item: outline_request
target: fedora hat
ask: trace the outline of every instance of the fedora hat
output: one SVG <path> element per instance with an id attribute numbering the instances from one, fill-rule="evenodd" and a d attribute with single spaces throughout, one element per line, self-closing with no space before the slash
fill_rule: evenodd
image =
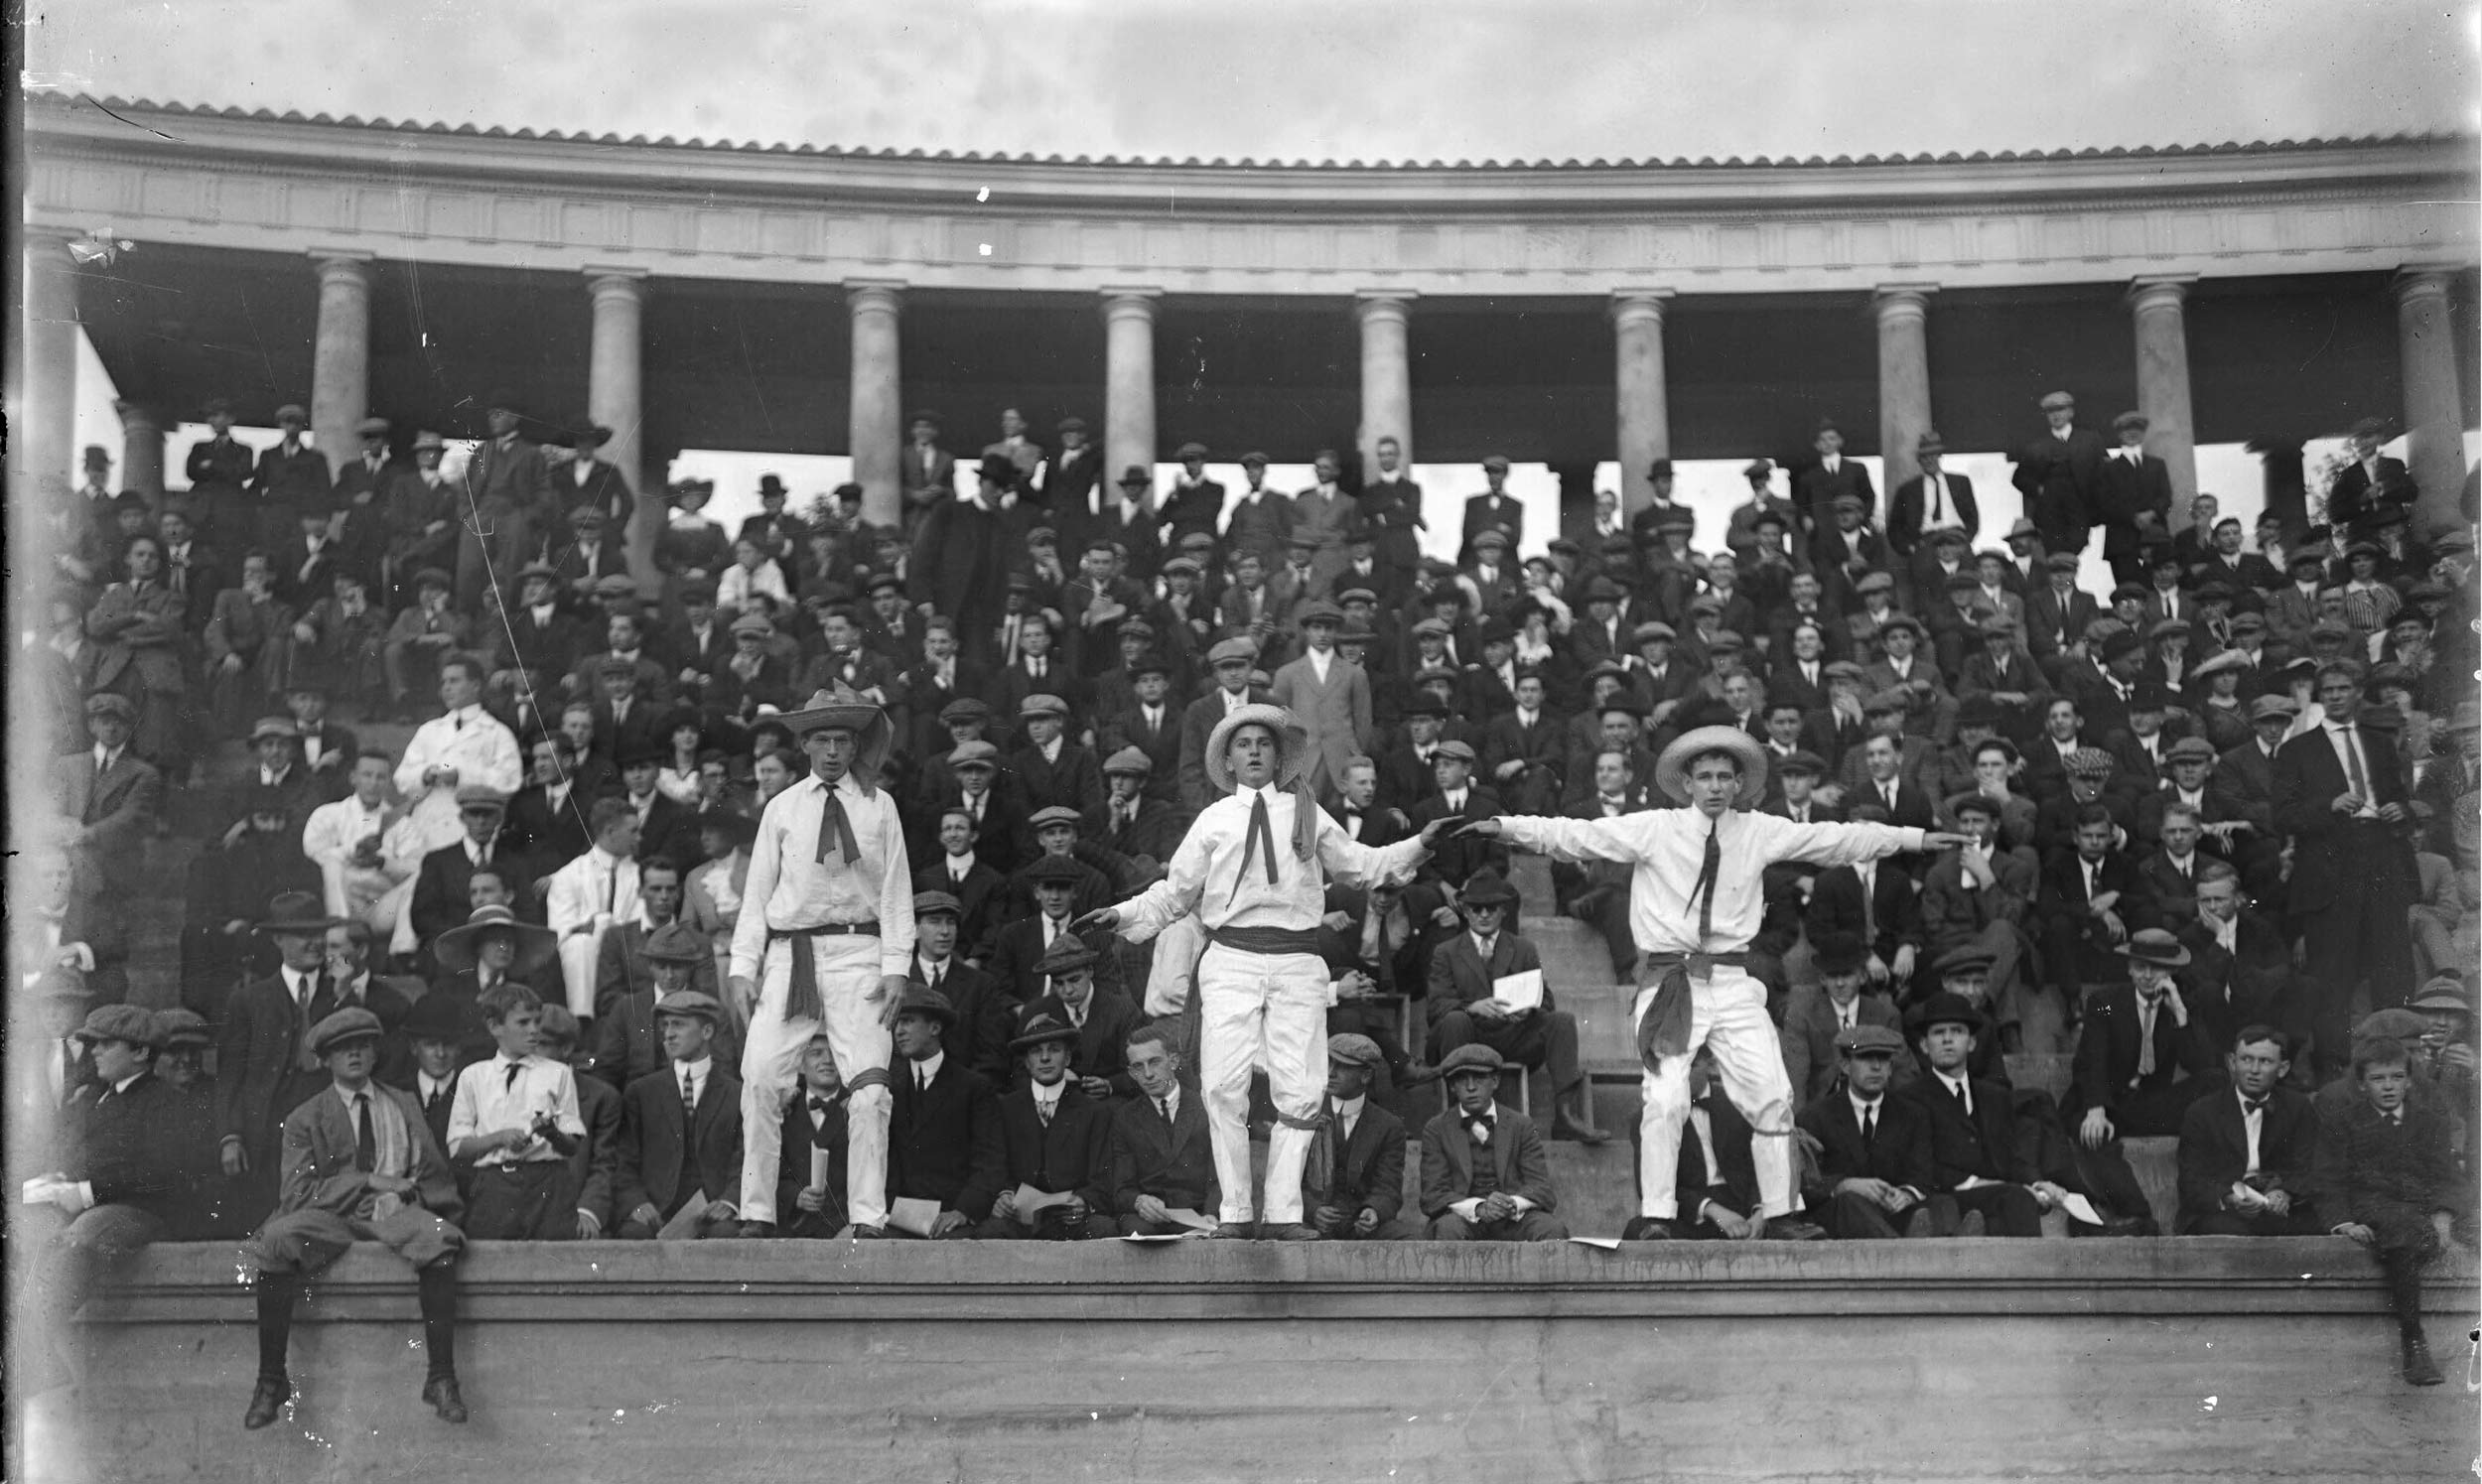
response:
<path id="1" fill-rule="evenodd" d="M 1009 1042 L 1010 1052 L 1017 1053 L 1047 1043 L 1060 1043 L 1074 1046 L 1081 1037 L 1081 1031 L 1067 1019 L 1064 1008 L 1054 999 L 1046 997 L 1028 1007 L 1020 1023 L 1018 1031 Z"/>
<path id="2" fill-rule="evenodd" d="M 1518 891 L 1494 869 L 1486 866 L 1473 873 L 1458 895 L 1460 904 L 1470 906 L 1513 905 L 1520 899 Z"/>
<path id="3" fill-rule="evenodd" d="M 269 903 L 269 916 L 254 925 L 254 931 L 267 934 L 323 934 L 331 927 L 340 925 L 345 920 L 326 914 L 320 897 L 302 890 L 278 893 Z"/>
<path id="4" fill-rule="evenodd" d="M 481 939 L 487 933 L 504 930 L 515 937 L 517 950 L 509 971 L 512 977 L 522 979 L 552 962 L 557 952 L 557 936 L 548 928 L 520 921 L 507 907 L 494 904 L 474 909 L 467 922 L 442 933 L 433 945 L 434 957 L 443 969 L 456 974 L 475 969 Z"/>
<path id="5" fill-rule="evenodd" d="M 1675 740 L 1659 755 L 1655 769 L 1655 782 L 1662 793 L 1680 803 L 1689 803 L 1688 768 L 1693 759 L 1719 750 L 1734 757 L 1741 771 L 1740 796 L 1755 798 L 1764 792 L 1768 770 L 1767 754 L 1757 740 L 1737 728 L 1712 726 L 1695 729 Z"/>

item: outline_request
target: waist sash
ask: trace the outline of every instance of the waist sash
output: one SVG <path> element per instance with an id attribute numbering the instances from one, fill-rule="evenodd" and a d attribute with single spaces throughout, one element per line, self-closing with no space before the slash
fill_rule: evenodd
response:
<path id="1" fill-rule="evenodd" d="M 1745 950 L 1722 953 L 1646 953 L 1642 959 L 1639 982 L 1643 986 L 1650 978 L 1656 982 L 1656 992 L 1636 1028 L 1636 1041 L 1642 1063 L 1649 1071 L 1658 1070 L 1661 1057 L 1688 1055 L 1692 1016 L 1690 979 L 1707 979 L 1716 965 L 1739 967 L 1748 962 Z"/>
<path id="2" fill-rule="evenodd" d="M 815 936 L 859 935 L 876 937 L 880 935 L 880 923 L 872 921 L 852 924 L 822 924 L 811 927 L 767 930 L 768 944 L 790 940 L 792 953 L 787 994 L 783 1009 L 783 1018 L 787 1023 L 801 1019 L 819 1019 L 823 1017 L 823 1005 L 818 991 L 814 941 Z"/>
<path id="3" fill-rule="evenodd" d="M 1256 954 L 1318 954 L 1318 949 L 1315 929 L 1292 929 L 1260 926 L 1254 927 L 1228 926 L 1209 930 L 1209 942 Z"/>

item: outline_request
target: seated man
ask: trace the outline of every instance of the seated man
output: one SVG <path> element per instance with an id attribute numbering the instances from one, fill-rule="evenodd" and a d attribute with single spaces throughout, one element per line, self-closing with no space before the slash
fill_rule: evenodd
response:
<path id="1" fill-rule="evenodd" d="M 1949 1234 L 1957 1218 L 1950 1198 L 1927 1194 L 1933 1175 L 1930 1121 L 1919 1103 L 1887 1095 L 1897 1058 L 1906 1054 L 1902 1036 L 1890 1026 L 1858 1022 L 1837 1031 L 1834 1043 L 1842 1080 L 1803 1106 L 1796 1125 L 1818 1145 L 1813 1177 L 1805 1193 L 1811 1210 L 1830 1237 L 1843 1240 L 1912 1238 Z"/>
<path id="2" fill-rule="evenodd" d="M 65 1346 L 69 1322 L 108 1266 L 173 1233 L 181 1197 L 205 1173 L 211 1158 L 205 1145 L 176 1138 L 181 1098 L 153 1074 L 160 1040 L 156 1017 L 134 1005 L 108 1005 L 94 1008 L 72 1036 L 88 1049 L 95 1080 L 77 1088 L 60 1113 L 56 1159 L 45 1187 L 69 1224 L 43 1247 L 35 1309 L 39 1346 Z M 38 1391 L 45 1380 L 39 1362 L 35 1373 Z M 201 1167 L 184 1167 L 186 1151 Z"/>
<path id="3" fill-rule="evenodd" d="M 2180 944 L 2191 954 L 2191 962 L 2175 976 L 2195 1028 L 2209 1047 L 2228 1046 L 2240 1027 L 2258 1022 L 2273 1026 L 2292 1037 L 2307 1033 L 2295 1000 L 2290 946 L 2276 921 L 2248 905 L 2237 873 L 2225 863 L 2209 861 L 2200 868 L 2195 887 L 2195 917 L 2177 927 Z"/>
<path id="4" fill-rule="evenodd" d="M 596 1040 L 591 1072 L 616 1090 L 624 1090 L 639 1078 L 662 1069 L 670 1059 L 661 1037 L 657 1008 L 666 997 L 695 991 L 700 969 L 713 973 L 712 949 L 704 936 L 676 921 L 659 928 L 639 950 L 649 982 L 614 1000 L 595 1023 Z M 728 1027 L 718 1024 L 713 1047 L 716 1059 L 729 1068 L 739 1066 L 738 1046 Z"/>
<path id="5" fill-rule="evenodd" d="M 2027 1017 L 2027 997 L 2040 991 L 2026 971 L 2033 945 L 2026 935 L 2039 887 L 2038 869 L 2029 854 L 1999 848 L 2003 806 L 1989 795 L 1976 791 L 1956 794 L 1946 801 L 1945 810 L 1971 844 L 1940 855 L 1928 870 L 1919 900 L 1926 951 L 1933 959 L 1969 946 L 1992 959 L 1991 994 L 1996 1017 L 2003 1033 L 2012 1037 Z"/>
<path id="6" fill-rule="evenodd" d="M 654 988 L 654 976 L 645 949 L 658 934 L 675 925 L 690 933 L 706 958 L 694 966 L 688 988 L 710 995 L 717 994 L 714 946 L 707 936 L 683 925 L 682 912 L 685 896 L 682 868 L 666 857 L 649 857 L 638 864 L 638 912 L 602 935 L 597 951 L 594 999 L 596 1018 L 609 1014 L 611 1006 L 625 995 Z"/>
<path id="7" fill-rule="evenodd" d="M 892 1066 L 893 1107 L 889 1141 L 888 1193 L 893 1214 L 898 1201 L 925 1201 L 937 1207 L 927 1232 L 904 1234 L 943 1238 L 973 1236 L 973 1225 L 988 1216 L 998 1187 L 1003 1159 L 997 1097 L 984 1077 L 946 1055 L 942 1037 L 956 1015 L 945 995 L 909 984 L 899 1004 L 892 1033 L 898 1062 Z M 902 1231 L 892 1222 L 884 1228 L 857 1228 L 855 1236 L 888 1236 Z"/>
<path id="8" fill-rule="evenodd" d="M 714 1053 L 713 1042 L 724 1013 L 713 997 L 683 990 L 656 1002 L 656 1027 L 669 1064 L 631 1081 L 622 1089 L 622 1117 L 615 1179 L 615 1211 L 622 1217 L 616 1236 L 628 1240 L 654 1239 L 694 1199 L 704 1203 L 688 1236 L 736 1237 L 743 1152 L 740 1082 Z"/>
<path id="9" fill-rule="evenodd" d="M 482 997 L 480 1007 L 497 1054 L 470 1075 L 460 1075 L 450 1117 L 448 1147 L 452 1159 L 466 1169 L 466 1231 L 477 1240 L 555 1240 L 576 1235 L 576 1193 L 569 1162 L 585 1136 L 573 1075 L 565 1060 L 553 1061 L 536 1054 L 542 1001 L 524 985 L 503 983 Z"/>
<path id="10" fill-rule="evenodd" d="M 1930 1193 L 1951 1195 L 1962 1214 L 1959 1236 L 2038 1237 L 2041 1214 L 2064 1199 L 2065 1192 L 2059 1185 L 2037 1179 L 2032 1164 L 2019 1153 L 2008 1087 L 1971 1075 L 1969 1068 L 1984 1020 L 1982 1013 L 1960 997 L 1944 991 L 1930 996 L 1914 1018 L 1917 1052 L 1929 1070 L 1908 1096 L 1926 1116 L 1931 1132 Z"/>
<path id="11" fill-rule="evenodd" d="M 577 1240 L 597 1240 L 616 1225 L 617 1216 L 613 1209 L 621 1108 L 620 1091 L 587 1073 L 593 1057 L 581 1042 L 578 1020 L 564 1006 L 544 1006 L 538 1029 L 538 1051 L 545 1059 L 566 1065 L 571 1072 L 586 1136 L 569 1155 L 570 1179 L 576 1194 Z"/>
<path id="12" fill-rule="evenodd" d="M 1675 1187 L 1682 1217 L 1673 1224 L 1675 1237 L 1687 1240 L 1751 1240 L 1763 1234 L 1768 1224 L 1760 1215 L 1748 1121 L 1718 1089 L 1713 1054 L 1703 1045 L 1693 1056 L 1690 1069 L 1691 1099 L 1677 1162 Z"/>
<path id="13" fill-rule="evenodd" d="M 1841 1033 L 1858 1025 L 1872 1025 L 1896 1032 L 1901 1018 L 1887 996 L 1862 993 L 1866 954 L 1859 935 L 1829 931 L 1812 940 L 1814 962 L 1821 979 L 1818 985 L 1793 991 L 1780 1037 L 1795 1100 L 1803 1105 L 1826 1096 L 1832 1089 L 1845 1060 L 1835 1051 Z M 1895 1057 L 1908 1083 L 1916 1071 L 1898 1033 Z"/>
<path id="14" fill-rule="evenodd" d="M 2184 1112 L 2178 1152 L 2180 1203 L 2178 1229 L 2182 1234 L 2252 1236 L 2316 1235 L 2324 1231 L 2315 1208 L 2311 1180 L 2319 1121 L 2307 1097 L 2282 1084 L 2290 1069 L 2287 1040 L 2281 1030 L 2254 1023 L 2237 1032 L 2228 1055 L 2232 1089 L 2196 1098 Z"/>
<path id="15" fill-rule="evenodd" d="M 944 1035 L 945 1050 L 999 1088 L 1008 1084 L 1008 1044 L 1021 1006 L 1002 983 L 958 957 L 959 934 L 964 911 L 958 896 L 942 889 L 917 889 L 914 896 L 916 943 L 909 979 L 948 998 L 957 1016 Z"/>
<path id="16" fill-rule="evenodd" d="M 1069 1071 L 1079 1035 L 1058 1004 L 1044 1001 L 1029 1009 L 1020 1031 L 1009 1043 L 1025 1073 L 1022 1083 L 1001 1096 L 998 1105 L 1003 1154 L 1001 1177 L 990 1215 L 976 1226 L 975 1237 L 1062 1241 L 1117 1236 L 1119 1228 L 1107 1210 L 1112 1116 L 1110 1104 L 1089 1097 Z M 1019 1202 L 1023 1189 L 1046 1199 L 1040 1204 Z"/>
<path id="17" fill-rule="evenodd" d="M 996 933 L 994 951 L 987 968 L 1001 992 L 1022 1005 L 1030 1005 L 1051 993 L 1037 967 L 1046 950 L 1060 938 L 1078 938 L 1072 913 L 1079 881 L 1091 870 L 1066 857 L 1047 856 L 1027 871 L 1037 909 L 1034 914 L 1008 922 Z M 1095 965 L 1098 985 L 1116 991 L 1120 988 L 1119 959 L 1117 951 L 1100 954 Z"/>
<path id="18" fill-rule="evenodd" d="M 1426 1124 L 1422 1136 L 1421 1201 L 1430 1222 L 1428 1236 L 1434 1241 L 1565 1241 L 1569 1228 L 1552 1215 L 1557 1203 L 1544 1141 L 1527 1117 L 1495 1102 L 1504 1061 L 1490 1046 L 1472 1041 L 1444 1057 L 1440 1068 L 1453 1104 Z"/>
<path id="19" fill-rule="evenodd" d="M 2130 984 L 2113 988 L 2095 1001 L 2079 1041 L 2074 1074 L 2062 1111 L 2075 1128 L 2077 1169 L 2083 1186 L 2121 1212 L 2143 1213 L 2148 1207 L 2118 1144 L 2122 1138 L 2177 1136 L 2188 1105 L 2212 1085 L 2216 1071 L 2200 1039 L 2190 1030 L 2188 1013 L 2173 981 L 2173 971 L 2190 963 L 2190 955 L 2169 932 L 2148 928 L 2136 931 L 2119 951 L 2127 957 Z"/>
<path id="20" fill-rule="evenodd" d="M 1434 950 L 1429 971 L 1428 1012 L 1431 1018 L 1431 1045 L 1443 1066 L 1457 1047 L 1476 1042 L 1519 1064 L 1546 1066 L 1555 1108 L 1552 1138 L 1589 1143 L 1603 1143 L 1609 1136 L 1585 1121 L 1585 1081 L 1578 1054 L 1578 1030 L 1575 1014 L 1555 1010 L 1552 993 L 1546 987 L 1539 1006 L 1514 1010 L 1494 997 L 1497 984 L 1514 976 L 1542 973 L 1537 947 L 1504 927 L 1519 894 L 1487 865 L 1471 874 L 1457 899 L 1469 929 Z"/>
<path id="21" fill-rule="evenodd" d="M 1305 1168 L 1304 1206 L 1321 1239 L 1367 1241 L 1422 1240 L 1423 1230 L 1401 1213 L 1406 1134 L 1401 1120 L 1367 1096 L 1384 1058 L 1379 1045 L 1365 1035 L 1349 1033 L 1330 1035 L 1327 1044 L 1329 1071 L 1323 1115 L 1326 1121 Z"/>
<path id="22" fill-rule="evenodd" d="M 1148 1024 L 1130 1033 L 1125 1044 L 1126 1061 L 1139 1095 L 1120 1104 L 1113 1112 L 1109 1148 L 1111 1206 L 1124 1235 L 1176 1235 L 1195 1228 L 1172 1217 L 1174 1211 L 1211 1223 L 1221 1204 L 1202 1102 L 1179 1082 L 1180 1057 L 1163 1026 Z"/>
<path id="23" fill-rule="evenodd" d="M 843 1082 L 828 1034 L 822 1029 L 805 1046 L 800 1063 L 801 1093 L 787 1102 L 779 1150 L 776 1210 L 795 1214 L 779 1222 L 776 1235 L 788 1239 L 825 1239 L 845 1230 L 849 1138 L 847 1099 L 851 1089 Z M 855 1078 L 857 1085 L 888 1085 L 887 1071 L 872 1067 Z"/>
<path id="24" fill-rule="evenodd" d="M 2373 1250 L 2386 1275 L 2392 1307 L 2400 1327 L 2405 1381 L 2415 1386 L 2439 1385 L 2443 1379 L 2428 1351 L 2421 1321 L 2421 1271 L 2441 1250 L 2435 1219 L 2445 1213 L 2456 1240 L 2469 1248 L 2475 1244 L 2471 1180 L 2456 1166 L 2450 1114 L 2412 1098 L 2413 1052 L 2403 1040 L 2376 1036 L 2356 1043 L 2352 1073 L 2357 1097 L 2323 1133 L 2321 1188 L 2333 1192 L 2334 1207 L 2324 1219 L 2338 1221 L 2333 1231 Z"/>
<path id="25" fill-rule="evenodd" d="M 462 1424 L 468 1417 L 455 1370 L 456 1264 L 466 1239 L 452 1220 L 462 1209 L 446 1157 L 410 1096 L 371 1082 L 382 1031 L 376 1015 L 355 1007 L 336 1012 L 310 1028 L 305 1045 L 326 1066 L 332 1088 L 294 1109 L 283 1122 L 281 1195 L 276 1212 L 242 1248 L 242 1268 L 253 1275 L 259 1346 L 258 1374 L 243 1422 L 251 1430 L 270 1425 L 292 1394 L 286 1367 L 293 1314 L 306 1280 L 330 1267 L 356 1241 L 381 1242 L 416 1271 L 427 1374 L 421 1397 L 443 1420 Z"/>

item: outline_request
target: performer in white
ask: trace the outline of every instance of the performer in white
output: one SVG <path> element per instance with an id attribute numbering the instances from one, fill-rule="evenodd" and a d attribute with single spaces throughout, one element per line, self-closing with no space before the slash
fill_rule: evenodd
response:
<path id="1" fill-rule="evenodd" d="M 733 938 L 728 991 L 749 1013 L 743 1063 L 743 1237 L 776 1236 L 775 1194 L 783 1114 L 809 1040 L 823 1028 L 848 1089 L 848 1210 L 856 1238 L 885 1236 L 891 1094 L 884 1075 L 894 1049 L 891 1032 L 915 947 L 911 878 L 896 803 L 878 781 L 893 739 L 893 727 L 881 708 L 840 687 L 839 694 L 817 693 L 803 710 L 774 718 L 796 736 L 811 761 L 811 777 L 788 786 L 767 804 L 753 845 L 741 914 Z"/>
<path id="2" fill-rule="evenodd" d="M 1206 742 L 1203 764 L 1216 799 L 1201 812 L 1171 859 L 1166 877 L 1124 903 L 1090 912 L 1078 922 L 1114 929 L 1131 942 L 1145 942 L 1194 910 L 1206 930 L 1208 945 L 1194 970 L 1200 1016 L 1200 1079 L 1222 1199 L 1215 1237 L 1317 1240 L 1303 1218 L 1302 1175 L 1325 1087 L 1329 974 L 1315 944 L 1328 879 L 1366 886 L 1407 881 L 1454 818 L 1436 821 L 1420 835 L 1380 849 L 1359 845 L 1315 805 L 1305 782 L 1308 732 L 1287 709 L 1249 703 L 1224 716 Z M 1269 1140 L 1265 1208 L 1255 1234 L 1247 1116 L 1249 1075 L 1254 1063 L 1267 1070 L 1279 1121 Z"/>
<path id="3" fill-rule="evenodd" d="M 1751 1123 L 1753 1159 L 1767 1236 L 1785 1239 L 1822 1235 L 1816 1228 L 1790 1218 L 1796 1192 L 1788 1140 L 1793 1130 L 1792 1092 L 1762 984 L 1742 971 L 1748 944 L 1761 923 L 1763 869 L 1783 860 L 1831 867 L 1961 845 L 1963 836 L 1872 824 L 1797 824 L 1776 815 L 1733 811 L 1735 799 L 1756 800 L 1765 790 L 1767 757 L 1759 742 L 1735 728 L 1706 726 L 1676 739 L 1657 759 L 1656 783 L 1667 796 L 1691 806 L 1588 820 L 1511 817 L 1465 823 L 1460 833 L 1503 838 L 1517 846 L 1579 861 L 1611 861 L 1634 866 L 1628 918 L 1641 957 L 1633 1014 L 1644 1073 L 1640 1154 L 1641 1214 L 1622 1234 L 1631 1241 L 1673 1237 L 1676 1167 L 1690 1101 L 1690 1062 L 1700 1044 L 1711 1047 L 1727 1095 Z"/>

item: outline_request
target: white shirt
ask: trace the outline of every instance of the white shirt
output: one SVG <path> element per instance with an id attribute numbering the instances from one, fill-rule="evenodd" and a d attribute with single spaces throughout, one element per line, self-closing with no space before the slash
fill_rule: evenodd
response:
<path id="1" fill-rule="evenodd" d="M 1512 846 L 1585 860 L 1604 860 L 1633 865 L 1629 919 L 1634 940 L 1645 952 L 1735 951 L 1745 947 L 1758 929 L 1762 908 L 1761 877 L 1763 867 L 1783 861 L 1822 866 L 1853 865 L 1922 848 L 1923 830 L 1866 823 L 1799 825 L 1778 816 L 1727 811 L 1713 827 L 1722 854 L 1712 912 L 1712 935 L 1703 943 L 1694 941 L 1700 908 L 1692 898 L 1710 829 L 1708 817 L 1694 808 L 1673 808 L 1585 821 L 1514 817 L 1502 819 L 1502 837 Z"/>
<path id="2" fill-rule="evenodd" d="M 459 1074 L 447 1135 L 451 1151 L 464 1140 L 502 1130 L 528 1128 L 538 1114 L 551 1113 L 561 1131 L 572 1137 L 584 1137 L 585 1129 L 578 1108 L 574 1076 L 568 1064 L 533 1055 L 513 1062 L 503 1052 Z M 546 1141 L 536 1137 L 516 1149 L 496 1148 L 476 1159 L 477 1165 L 557 1160 L 563 1157 Z M 513 1082 L 508 1072 L 517 1069 Z"/>
<path id="3" fill-rule="evenodd" d="M 325 804 L 312 811 L 303 828 L 302 847 L 304 855 L 316 865 L 342 867 L 360 841 L 375 835 L 383 836 L 397 818 L 386 803 L 366 810 L 355 796 L 349 795 L 344 799 Z"/>
<path id="4" fill-rule="evenodd" d="M 1050 1123 L 1057 1114 L 1059 1104 L 1069 1082 L 1064 1076 L 1059 1082 L 1047 1086 L 1039 1082 L 1030 1082 L 1030 1090 L 1041 1121 L 1046 1124 Z"/>
<path id="5" fill-rule="evenodd" d="M 2264 1106 L 2252 1111 L 2248 1104 L 2252 1101 L 2236 1089 L 2235 1096 L 2241 1102 L 2247 1153 L 2245 1176 L 2261 1173 L 2261 1142 L 2264 1128 L 2265 1112 Z"/>
<path id="6" fill-rule="evenodd" d="M 616 922 L 636 917 L 640 909 L 638 893 L 639 864 L 633 859 L 617 859 L 597 845 L 560 868 L 551 877 L 545 903 L 547 926 L 562 936 L 594 926 L 598 914 L 609 913 Z"/>
<path id="7" fill-rule="evenodd" d="M 1333 1104 L 1331 1111 L 1342 1138 L 1349 1143 L 1352 1132 L 1357 1125 L 1366 1105 L 1366 1097 L 1356 1097 L 1349 1100 Z"/>
<path id="8" fill-rule="evenodd" d="M 393 779 L 400 796 L 419 801 L 426 799 L 425 772 L 437 766 L 456 769 L 460 785 L 483 784 L 504 794 L 513 793 L 522 783 L 522 763 L 515 738 L 504 725 L 477 704 L 422 724 L 408 742 Z M 438 790 L 447 795 L 453 812 L 454 789 Z"/>
<path id="9" fill-rule="evenodd" d="M 1324 888 L 1329 878 L 1347 885 L 1403 884 L 1428 855 L 1418 835 L 1380 849 L 1358 844 L 1321 810 L 1315 824 L 1311 862 L 1304 862 L 1293 854 L 1294 825 L 1300 802 L 1292 792 L 1271 787 L 1263 790 L 1238 789 L 1202 810 L 1172 856 L 1164 878 L 1119 905 L 1121 937 L 1143 943 L 1187 912 L 1196 911 L 1209 931 L 1228 926 L 1260 926 L 1308 931 L 1315 928 L 1325 913 Z M 1241 871 L 1253 803 L 1264 797 L 1277 860 L 1277 883 L 1267 883 L 1263 856 L 1253 851 L 1248 872 Z"/>
<path id="10" fill-rule="evenodd" d="M 1329 673 L 1335 658 L 1333 650 L 1321 650 L 1313 647 L 1306 650 L 1304 657 L 1309 661 L 1318 682 L 1323 685 L 1327 682 Z"/>
<path id="11" fill-rule="evenodd" d="M 745 903 L 760 903 L 761 910 L 743 910 L 732 941 L 731 975 L 758 981 L 770 931 L 836 923 L 879 922 L 881 974 L 903 975 L 913 956 L 915 943 L 910 877 L 902 831 L 891 792 L 877 787 L 866 797 L 850 774 L 833 786 L 857 844 L 860 859 L 849 866 L 832 845 L 825 863 L 813 860 L 828 785 L 814 775 L 787 787 L 766 805 L 753 849 L 744 890 Z"/>
<path id="12" fill-rule="evenodd" d="M 1974 1112 L 1969 1080 L 1934 1070 L 1934 1074 L 1953 1097 L 1962 1097 L 1969 1116 Z"/>

